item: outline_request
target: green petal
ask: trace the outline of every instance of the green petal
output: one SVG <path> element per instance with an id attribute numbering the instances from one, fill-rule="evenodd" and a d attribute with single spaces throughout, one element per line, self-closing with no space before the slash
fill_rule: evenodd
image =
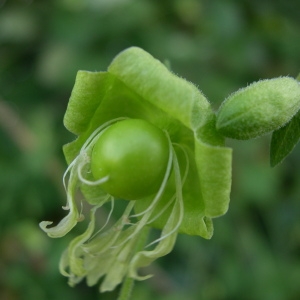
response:
<path id="1" fill-rule="evenodd" d="M 59 269 L 60 273 L 64 276 L 69 277 L 71 276 L 69 272 L 66 271 L 69 266 L 69 262 L 68 249 L 66 249 L 63 253 L 60 259 L 59 265 Z"/>
<path id="2" fill-rule="evenodd" d="M 132 239 L 122 247 L 121 246 L 119 252 L 116 256 L 104 280 L 101 285 L 100 290 L 101 292 L 110 291 L 114 290 L 116 286 L 122 282 L 124 278 L 128 271 L 129 262 L 133 253 L 135 243 L 136 243 L 137 238 L 133 238 L 135 239 Z"/>
<path id="3" fill-rule="evenodd" d="M 83 247 L 85 253 L 84 260 L 84 266 L 87 271 L 87 284 L 91 286 L 97 283 L 102 276 L 110 274 L 113 278 L 114 282 L 119 275 L 114 276 L 114 267 L 118 268 L 116 261 L 120 252 L 122 251 L 123 247 L 116 247 L 121 243 L 133 232 L 131 227 L 123 231 L 115 228 L 111 231 L 107 233 L 109 234 L 104 233 L 102 237 L 98 237 Z M 107 290 L 110 288 L 104 284 L 103 288 Z M 111 282 L 107 284 L 111 286 Z M 105 278 L 106 282 L 109 280 Z M 114 284 L 112 285 L 117 285 L 118 283 Z"/>
<path id="4" fill-rule="evenodd" d="M 115 259 L 115 254 L 114 256 L 112 252 L 111 255 L 102 256 L 102 255 L 96 258 L 95 260 L 95 256 L 87 256 L 84 262 L 90 266 L 90 268 L 87 268 L 88 272 L 86 277 L 87 283 L 88 286 L 92 286 L 98 283 L 99 279 L 105 275 L 109 270 Z"/>
<path id="5" fill-rule="evenodd" d="M 80 217 L 75 200 L 75 194 L 77 183 L 77 173 L 75 172 L 76 168 L 72 167 L 70 174 L 70 177 L 68 186 L 67 199 L 67 206 L 69 210 L 69 214 L 62 219 L 56 226 L 48 228 L 47 226 L 52 224 L 54 222 L 48 221 L 44 221 L 39 224 L 42 230 L 46 232 L 48 236 L 54 238 L 58 238 L 63 236 L 67 234 L 77 223 Z M 80 162 L 76 162 L 75 165 L 76 165 Z"/>
<path id="6" fill-rule="evenodd" d="M 159 241 L 158 245 L 151 251 L 142 251 L 137 253 L 133 258 L 130 264 L 129 269 L 129 277 L 139 280 L 143 280 L 152 276 L 150 275 L 142 277 L 137 274 L 137 269 L 150 265 L 156 259 L 166 255 L 171 252 L 173 248 L 176 241 L 178 231 L 174 231 L 173 233 Z M 177 225 L 180 218 L 181 210 L 181 206 L 180 208 L 179 202 L 176 202 L 173 208 L 169 218 L 166 223 L 162 231 L 161 235 L 162 237 L 166 235 L 174 229 Z"/>
<path id="7" fill-rule="evenodd" d="M 85 232 L 74 239 L 71 242 L 68 249 L 69 262 L 70 272 L 76 275 L 77 276 L 85 276 L 86 274 L 86 269 L 84 268 L 82 256 L 82 251 L 79 247 L 84 243 L 92 236 L 95 226 L 95 213 L 99 206 L 95 206 L 91 211 L 90 216 L 90 221 L 88 226 Z"/>
<path id="8" fill-rule="evenodd" d="M 159 243 L 155 248 L 154 250 L 150 251 L 142 251 L 137 253 L 132 260 L 129 267 L 129 277 L 133 278 L 137 280 L 143 280 L 147 279 L 153 275 L 139 276 L 137 273 L 137 269 L 148 266 L 149 265 L 155 260 L 161 257 L 166 255 L 171 252 L 173 248 L 176 241 L 177 236 L 177 232 L 176 232 L 171 235 L 159 242 Z"/>
<path id="9" fill-rule="evenodd" d="M 151 245 L 156 242 L 158 242 L 158 244 L 153 251 L 142 251 L 137 253 L 133 258 L 130 264 L 129 269 L 129 276 L 135 279 L 139 280 L 143 280 L 148 278 L 152 275 L 142 277 L 136 274 L 138 268 L 147 266 L 151 263 L 158 258 L 166 255 L 171 252 L 173 248 L 176 241 L 178 230 L 183 218 L 184 208 L 183 208 L 182 185 L 180 170 L 178 161 L 177 156 L 175 150 L 172 151 L 174 152 L 173 159 L 173 166 L 175 175 L 176 195 L 176 199 L 169 217 L 162 231 L 160 238 L 148 245 Z"/>

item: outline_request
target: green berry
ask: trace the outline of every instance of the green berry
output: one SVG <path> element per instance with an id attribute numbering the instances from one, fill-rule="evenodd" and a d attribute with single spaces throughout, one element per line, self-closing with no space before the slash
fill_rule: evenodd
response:
<path id="1" fill-rule="evenodd" d="M 108 180 L 101 185 L 104 191 L 115 197 L 130 200 L 137 200 L 153 194 L 158 191 L 165 174 L 168 162 L 169 154 L 169 149 L 168 140 L 164 132 L 157 127 L 146 121 L 138 119 L 126 119 L 112 125 L 101 134 L 95 144 L 92 152 L 91 161 L 91 168 L 93 176 L 97 180 L 108 176 Z"/>

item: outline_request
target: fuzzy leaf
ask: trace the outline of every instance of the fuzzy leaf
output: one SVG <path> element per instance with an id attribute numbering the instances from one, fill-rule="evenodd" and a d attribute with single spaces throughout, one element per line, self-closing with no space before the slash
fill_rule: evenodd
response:
<path id="1" fill-rule="evenodd" d="M 270 152 L 270 163 L 272 167 L 273 167 L 282 162 L 287 155 L 291 152 L 298 142 L 300 138 L 300 112 L 298 112 L 285 126 L 273 132 L 272 136 Z"/>

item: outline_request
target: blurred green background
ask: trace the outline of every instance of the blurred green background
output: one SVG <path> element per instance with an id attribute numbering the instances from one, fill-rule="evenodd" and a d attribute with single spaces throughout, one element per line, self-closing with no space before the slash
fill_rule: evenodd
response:
<path id="1" fill-rule="evenodd" d="M 85 299 L 116 299 L 117 292 L 98 294 L 98 287 L 89 288 L 83 283 L 72 289 L 58 271 L 59 257 L 70 239 L 78 233 L 76 228 L 64 239 L 50 239 L 37 227 L 41 220 L 61 220 L 63 213 L 61 207 L 65 202 L 61 179 L 66 165 L 60 148 L 75 137 L 64 129 L 62 120 L 78 69 L 94 71 L 105 70 L 112 59 L 118 52 L 132 45 L 141 47 L 162 61 L 168 60 L 174 72 L 196 84 L 211 101 L 215 109 L 228 94 L 256 80 L 287 75 L 296 77 L 300 68 L 300 2 L 296 0 L 241 0 L 237 1 L 215 0 L 0 0 L 0 300 Z M 269 167 L 269 136 L 246 142 L 227 141 L 234 148 L 232 200 L 229 212 L 215 221 L 215 234 L 210 242 L 198 237 L 180 236 L 173 252 L 153 265 L 151 271 L 156 275 L 148 281 L 136 283 L 132 299 L 180 300 L 217 299 L 262 299 L 267 300 L 300 299 L 300 149 L 299 145 L 283 164 L 273 169 Z"/>

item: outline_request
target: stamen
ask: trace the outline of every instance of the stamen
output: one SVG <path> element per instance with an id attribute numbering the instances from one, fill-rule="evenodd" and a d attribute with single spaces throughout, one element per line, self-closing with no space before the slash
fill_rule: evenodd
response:
<path id="1" fill-rule="evenodd" d="M 147 209 L 140 213 L 130 216 L 131 218 L 133 217 L 137 217 L 141 216 L 145 214 L 151 210 L 156 206 L 157 202 L 160 198 L 165 188 L 171 172 L 172 163 L 173 159 L 173 155 L 172 144 L 169 136 L 167 132 L 165 132 L 168 140 L 169 146 L 169 157 L 167 166 L 165 174 L 161 185 L 154 199 L 151 204 Z"/>
<path id="2" fill-rule="evenodd" d="M 79 153 L 69 165 L 66 170 L 64 174 L 62 179 L 64 188 L 67 196 L 67 204 L 62 208 L 69 211 L 68 215 L 63 218 L 56 226 L 49 228 L 47 227 L 54 222 L 45 221 L 40 223 L 40 227 L 51 237 L 60 237 L 64 235 L 70 231 L 82 218 L 82 214 L 78 212 L 77 206 L 75 202 L 75 194 L 78 184 L 78 180 L 80 180 L 84 183 L 88 185 L 97 185 L 103 183 L 109 179 L 107 176 L 96 181 L 90 181 L 82 177 L 82 169 L 85 164 L 89 162 L 89 157 L 88 155 L 97 140 L 97 136 L 105 129 L 112 124 L 118 121 L 128 119 L 124 117 L 120 117 L 109 121 L 103 124 L 95 130 L 82 146 Z M 69 177 L 67 181 L 67 176 L 70 171 Z"/>
<path id="3" fill-rule="evenodd" d="M 176 225 L 171 231 L 152 242 L 146 246 L 146 248 L 156 243 L 161 241 L 177 231 L 180 226 L 182 222 L 184 213 L 184 209 L 182 193 L 182 185 L 180 171 L 177 156 L 174 149 L 173 148 L 174 154 L 173 165 L 175 174 L 176 192 L 176 201 L 170 216 L 167 222 L 171 219 L 176 212 L 176 207 L 178 204 L 179 208 L 179 216 L 178 221 Z"/>
<path id="4" fill-rule="evenodd" d="M 184 175 L 182 179 L 182 188 L 184 185 L 188 174 L 189 168 L 189 162 L 188 155 L 186 151 L 180 144 L 174 143 L 172 145 L 178 146 L 183 152 L 185 156 L 186 161 L 186 165 Z M 150 224 L 153 222 L 162 215 L 173 202 L 176 198 L 176 193 L 175 193 L 170 200 L 163 208 L 154 218 L 147 222 L 149 223 L 146 224 Z"/>
<path id="5" fill-rule="evenodd" d="M 78 155 L 70 164 L 67 168 L 65 172 L 64 171 L 63 180 L 63 184 L 66 194 L 68 194 L 68 185 L 66 183 L 66 177 L 69 172 L 71 173 L 72 169 L 76 163 L 78 159 Z M 68 210 L 70 209 L 68 204 L 68 200 L 66 204 L 66 205 L 62 207 L 64 210 Z"/>
<path id="6" fill-rule="evenodd" d="M 81 215 L 79 215 L 78 219 L 77 217 L 77 222 L 81 222 L 84 221 L 85 217 L 82 213 Z"/>
<path id="7" fill-rule="evenodd" d="M 85 184 L 90 186 L 94 186 L 102 184 L 108 181 L 109 180 L 109 176 L 106 176 L 97 180 L 93 181 L 85 179 L 82 174 L 82 170 L 83 168 L 86 164 L 86 162 L 82 162 L 78 167 L 78 171 L 77 169 L 78 175 L 78 177 L 81 182 Z"/>
<path id="8" fill-rule="evenodd" d="M 168 202 L 163 208 L 164 209 L 161 209 L 159 213 L 149 221 L 148 220 L 147 225 L 150 224 L 160 217 L 168 208 L 174 201 L 176 199 L 176 195 L 175 195 L 173 196 L 172 196 L 170 200 Z"/>
<path id="9" fill-rule="evenodd" d="M 111 239 L 108 240 L 105 244 L 101 245 L 101 248 L 97 248 L 97 250 L 94 254 L 98 256 L 105 252 L 109 249 L 113 248 L 117 248 L 117 246 L 113 246 L 114 244 L 118 239 L 120 235 L 123 231 L 122 230 L 125 225 L 123 221 L 123 217 L 128 217 L 135 204 L 135 201 L 130 201 L 127 206 L 123 215 L 115 224 L 113 227 L 104 233 L 103 232 L 103 237 L 101 236 L 95 239 L 97 240 L 98 238 L 97 244 L 99 244 L 98 241 L 108 235 L 112 232 L 114 232 Z M 89 249 L 88 245 L 82 249 L 93 256 L 93 250 Z M 93 243 L 93 241 L 90 242 Z"/>
<path id="10" fill-rule="evenodd" d="M 102 131 L 107 127 L 111 125 L 116 122 L 123 120 L 128 119 L 127 117 L 119 117 L 121 118 L 116 118 L 112 120 L 106 122 L 100 126 L 91 134 L 82 147 L 80 151 L 80 153 L 88 147 L 90 143 L 95 137 L 98 133 Z"/>
<path id="11" fill-rule="evenodd" d="M 183 152 L 185 156 L 186 162 L 186 166 L 183 178 L 182 179 L 182 186 L 184 185 L 189 171 L 189 160 L 187 152 L 182 145 L 175 143 L 172 144 L 180 148 Z"/>
<path id="12" fill-rule="evenodd" d="M 89 137 L 83 145 L 80 150 L 79 154 L 69 165 L 64 173 L 63 178 L 63 184 L 66 194 L 67 190 L 66 177 L 69 172 L 74 166 L 79 159 L 82 158 L 85 160 L 86 152 L 84 151 L 92 145 L 89 144 L 93 144 L 97 141 L 95 140 L 97 139 L 93 140 L 99 132 L 103 131 L 107 127 L 116 122 L 123 120 L 128 119 L 127 117 L 119 117 L 121 118 L 116 118 L 107 122 L 106 122 L 97 128 Z M 67 209 L 68 207 L 68 203 L 67 205 L 62 209 Z M 103 183 L 104 182 L 97 182 L 95 185 Z M 86 183 L 85 181 L 86 184 L 92 185 L 94 184 Z M 83 179 L 83 183 L 84 181 L 86 179 Z"/>
<path id="13" fill-rule="evenodd" d="M 78 177 L 80 181 L 88 185 L 93 186 L 100 185 L 109 180 L 109 176 L 106 176 L 100 179 L 95 181 L 91 181 L 84 178 L 82 174 L 82 170 L 85 165 L 90 162 L 90 158 L 87 153 L 88 152 L 90 151 L 97 140 L 97 134 L 99 138 L 99 136 L 114 123 L 122 120 L 129 119 L 125 117 L 120 117 L 122 118 L 116 118 L 105 123 L 98 127 L 89 137 L 83 145 L 80 150 L 79 154 L 68 167 L 63 177 L 63 181 L 65 189 L 66 190 L 65 178 L 67 173 L 74 165 L 77 160 L 81 160 L 81 162 L 78 167 Z"/>
<path id="14" fill-rule="evenodd" d="M 81 203 L 81 209 L 79 214 L 78 221 L 79 222 L 83 221 L 85 218 L 86 217 L 82 214 L 83 210 L 83 201 L 79 202 Z"/>
<path id="15" fill-rule="evenodd" d="M 110 196 L 109 196 L 111 199 L 111 208 L 105 223 L 97 232 L 93 234 L 93 236 L 89 239 L 92 239 L 102 231 L 107 225 L 110 219 L 114 209 L 114 197 Z"/>
<path id="16" fill-rule="evenodd" d="M 169 156 L 168 163 L 165 175 L 161 185 L 154 199 L 149 207 L 143 212 L 135 215 L 131 215 L 130 218 L 135 217 L 141 216 L 143 215 L 142 219 L 138 222 L 136 223 L 136 227 L 133 233 L 130 235 L 122 242 L 113 248 L 119 247 L 123 245 L 128 241 L 138 234 L 141 229 L 148 223 L 148 220 L 152 214 L 154 209 L 159 201 L 162 194 L 163 193 L 171 172 L 172 163 L 173 159 L 173 152 L 174 152 L 170 138 L 167 132 L 165 132 L 168 140 L 169 148 Z"/>

